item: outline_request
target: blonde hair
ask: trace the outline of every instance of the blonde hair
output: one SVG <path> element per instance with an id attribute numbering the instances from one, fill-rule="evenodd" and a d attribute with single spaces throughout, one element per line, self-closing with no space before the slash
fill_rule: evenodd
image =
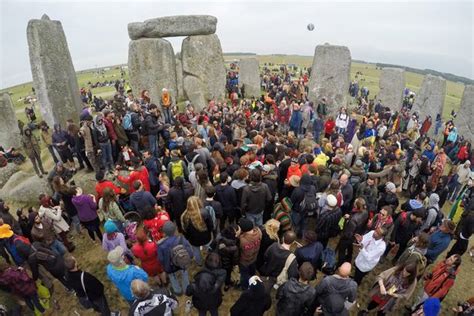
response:
<path id="1" fill-rule="evenodd" d="M 280 223 L 278 220 L 274 219 L 269 219 L 264 225 L 265 230 L 270 238 L 271 239 L 277 241 L 279 241 L 279 237 L 278 234 L 280 227 Z"/>
<path id="2" fill-rule="evenodd" d="M 191 224 L 195 227 L 198 231 L 203 232 L 207 230 L 206 224 L 201 214 L 201 209 L 203 205 L 200 197 L 195 196 L 191 196 L 188 200 L 186 209 L 181 216 L 181 222 L 184 230 Z"/>

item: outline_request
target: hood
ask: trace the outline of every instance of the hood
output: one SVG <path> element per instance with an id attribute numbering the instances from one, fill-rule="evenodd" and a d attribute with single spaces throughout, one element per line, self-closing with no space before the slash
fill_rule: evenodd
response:
<path id="1" fill-rule="evenodd" d="M 212 272 L 206 269 L 204 269 L 196 274 L 195 279 L 196 284 L 200 291 L 204 292 L 208 292 L 213 291 L 216 286 L 216 278 Z"/>
<path id="2" fill-rule="evenodd" d="M 422 202 L 419 201 L 415 199 L 411 199 L 409 202 L 410 207 L 414 210 L 423 207 L 423 206 Z"/>
<path id="3" fill-rule="evenodd" d="M 294 278 L 291 278 L 288 282 L 286 286 L 286 290 L 291 293 L 294 294 L 299 295 L 303 295 L 300 297 L 306 297 L 304 296 L 306 292 L 311 291 L 311 286 L 309 285 L 303 284 L 299 282 Z"/>
<path id="4" fill-rule="evenodd" d="M 259 183 L 251 182 L 251 184 L 249 186 L 250 190 L 255 193 L 260 192 L 262 188 L 262 184 L 260 181 Z"/>
<path id="5" fill-rule="evenodd" d="M 231 182 L 231 186 L 235 189 L 237 190 L 247 185 L 247 183 L 245 181 L 241 180 L 234 180 Z"/>
<path id="6" fill-rule="evenodd" d="M 440 199 L 438 194 L 434 193 L 432 193 L 429 197 L 429 206 L 431 207 L 435 206 L 438 210 L 439 208 L 438 204 Z"/>

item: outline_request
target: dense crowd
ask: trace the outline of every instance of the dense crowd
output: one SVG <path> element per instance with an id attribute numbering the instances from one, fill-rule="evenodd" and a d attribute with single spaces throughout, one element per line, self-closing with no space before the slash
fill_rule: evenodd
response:
<path id="1" fill-rule="evenodd" d="M 277 315 L 348 315 L 349 308 L 358 309 L 361 316 L 371 309 L 381 315 L 393 312 L 420 315 L 439 315 L 441 303 L 455 282 L 474 227 L 474 153 L 469 142 L 458 134 L 452 119 L 432 125 L 430 117 L 424 118 L 410 111 L 414 94 L 407 92 L 403 108 L 397 109 L 369 98 L 369 89 L 359 89 L 357 81 L 352 81 L 350 93 L 356 104 L 351 108 L 342 106 L 335 111 L 323 96 L 316 105 L 307 100 L 308 75 L 302 73 L 291 73 L 284 66 L 277 72 L 265 68 L 261 77 L 262 97 L 246 98 L 245 89 L 239 89 L 237 68 L 228 73 L 228 102 L 211 101 L 205 109 L 197 111 L 189 101 L 180 109 L 168 90 L 164 89 L 159 100 L 152 100 L 146 90 L 136 95 L 119 82 L 114 99 L 97 107 L 90 89 L 83 92 L 84 109 L 64 126 L 40 123 L 38 137 L 28 126 L 22 130 L 23 149 L 39 177 L 47 176 L 53 195 L 41 194 L 37 205 L 12 216 L 6 203 L 0 202 L 0 249 L 4 260 L 0 264 L 0 285 L 38 314 L 47 310 L 47 292 L 51 295 L 53 307 L 57 307 L 52 280 L 57 280 L 86 308 L 91 308 L 103 315 L 118 314 L 110 310 L 102 282 L 86 270 L 72 254 L 76 250 L 70 236 L 78 237 L 85 228 L 92 242 L 102 245 L 109 263 L 104 269 L 124 300 L 130 304 L 130 315 L 171 315 L 178 306 L 178 297 L 185 295 L 187 312 L 193 307 L 202 315 L 217 315 L 226 292 L 235 287 L 242 291 L 238 299 L 230 305 L 230 315 L 262 315 L 272 307 Z M 382 260 L 391 261 L 391 268 L 378 274 L 367 295 L 369 304 L 356 306 L 359 286 Z M 86 192 L 74 183 L 74 176 L 81 169 L 95 174 L 95 192 Z M 55 163 L 54 169 L 46 173 L 41 160 L 41 142 L 47 148 Z M 458 315 L 472 315 L 471 300 L 455 308 Z M 444 216 L 442 209 L 447 202 L 453 204 L 449 216 Z M 311 284 L 319 270 L 321 279 L 315 287 Z M 456 239 L 447 254 L 443 254 Z"/>

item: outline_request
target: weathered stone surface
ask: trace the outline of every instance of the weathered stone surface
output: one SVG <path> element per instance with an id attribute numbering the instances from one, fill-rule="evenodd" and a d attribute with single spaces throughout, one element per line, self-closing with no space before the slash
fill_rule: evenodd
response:
<path id="1" fill-rule="evenodd" d="M 379 82 L 380 91 L 377 97 L 381 100 L 382 105 L 386 106 L 394 110 L 398 110 L 401 108 L 403 100 L 403 90 L 405 87 L 405 70 L 398 68 L 383 68 L 381 74 Z"/>
<path id="2" fill-rule="evenodd" d="M 309 99 L 316 104 L 325 96 L 328 106 L 328 112 L 334 113 L 342 106 L 346 106 L 350 80 L 351 55 L 349 49 L 344 46 L 338 46 L 326 44 L 316 46 L 312 67 L 309 85 Z"/>
<path id="3" fill-rule="evenodd" d="M 180 54 L 176 54 L 175 60 L 176 64 L 176 68 L 177 88 L 177 99 L 180 101 L 185 99 L 184 91 L 183 74 L 183 69 L 182 65 L 181 56 Z"/>
<path id="4" fill-rule="evenodd" d="M 8 93 L 4 93 L 0 100 L 0 145 L 6 148 L 13 147 L 17 148 L 21 146 L 21 138 L 20 131 L 18 125 L 14 107 L 13 103 Z"/>
<path id="5" fill-rule="evenodd" d="M 472 143 L 474 140 L 474 85 L 466 85 L 464 91 L 462 99 L 461 104 L 460 110 L 458 112 L 455 120 L 455 124 L 458 129 L 458 133 L 468 140 Z"/>
<path id="6" fill-rule="evenodd" d="M 170 92 L 173 98 L 176 98 L 177 92 L 176 81 L 176 70 L 175 57 L 171 43 L 163 39 L 138 39 L 130 42 L 129 46 L 128 65 L 130 81 L 133 90 L 138 94 L 143 90 L 149 90 L 150 94 L 151 102 L 159 105 L 162 89 L 167 88 Z"/>
<path id="7" fill-rule="evenodd" d="M 203 100 L 207 101 L 212 100 L 223 100 L 225 96 L 226 73 L 221 45 L 217 35 L 213 34 L 211 35 L 206 35 L 192 36 L 188 37 L 183 40 L 181 53 L 182 57 L 183 74 L 184 78 L 184 90 L 186 96 L 193 104 L 199 111 L 207 105 Z M 194 77 L 198 81 L 187 78 Z M 200 91 L 193 90 L 200 87 Z"/>
<path id="8" fill-rule="evenodd" d="M 5 185 L 11 176 L 19 170 L 19 166 L 13 163 L 8 163 L 6 167 L 0 168 L 0 190 Z"/>
<path id="9" fill-rule="evenodd" d="M 216 30 L 217 18 L 213 16 L 205 15 L 181 15 L 177 16 L 170 16 L 150 19 L 143 22 L 128 23 L 128 31 L 130 39 L 134 40 L 141 38 L 156 38 L 178 36 L 205 35 L 214 34 Z"/>
<path id="10" fill-rule="evenodd" d="M 261 95 L 260 80 L 259 63 L 256 58 L 247 58 L 239 60 L 239 87 L 244 87 L 245 98 L 252 97 L 260 97 Z"/>
<path id="11" fill-rule="evenodd" d="M 46 193 L 50 194 L 52 193 L 49 185 L 45 177 L 41 179 L 31 173 L 29 173 L 22 171 L 14 173 L 0 191 L 0 198 L 1 198 L 10 202 L 31 204 L 32 203 L 37 203 L 38 197 L 41 193 Z"/>
<path id="12" fill-rule="evenodd" d="M 29 50 L 29 54 L 34 86 L 38 98 L 43 119 L 52 126 L 53 123 L 60 123 L 65 127 L 67 119 L 78 120 L 78 114 L 82 108 L 76 75 L 64 32 L 60 21 L 50 20 L 48 16 L 44 15 L 41 20 L 35 19 L 29 21 L 27 29 L 27 35 Z"/>
<path id="13" fill-rule="evenodd" d="M 420 90 L 416 97 L 412 110 L 414 112 L 418 113 L 421 121 L 425 120 L 427 116 L 431 116 L 433 122 L 434 124 L 437 114 L 442 114 L 443 110 L 446 92 L 446 80 L 438 76 L 434 76 L 429 74 L 425 76 Z M 434 131 L 433 127 L 430 131 Z"/>

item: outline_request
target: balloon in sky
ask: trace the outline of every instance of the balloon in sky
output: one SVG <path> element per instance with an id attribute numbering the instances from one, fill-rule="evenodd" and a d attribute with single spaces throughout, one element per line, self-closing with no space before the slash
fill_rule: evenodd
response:
<path id="1" fill-rule="evenodd" d="M 313 31 L 315 27 L 314 24 L 311 23 L 307 25 L 307 29 L 310 31 Z"/>

